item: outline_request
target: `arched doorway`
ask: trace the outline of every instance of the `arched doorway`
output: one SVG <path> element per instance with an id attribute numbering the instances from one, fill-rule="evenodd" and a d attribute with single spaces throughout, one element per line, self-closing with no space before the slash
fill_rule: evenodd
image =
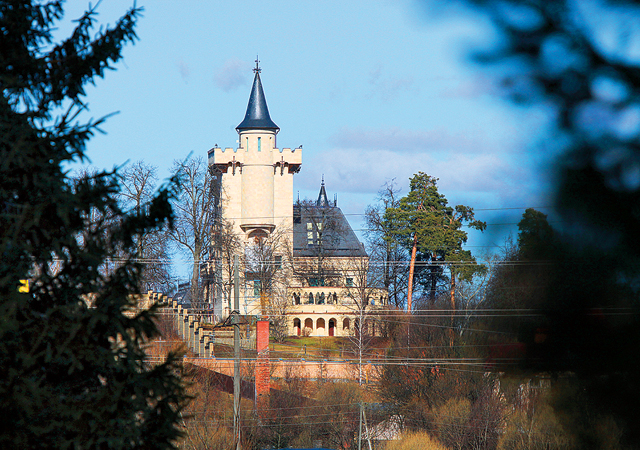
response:
<path id="1" fill-rule="evenodd" d="M 343 331 L 346 333 L 348 333 L 350 329 L 350 322 L 349 318 L 345 318 L 343 321 Z"/>
<path id="2" fill-rule="evenodd" d="M 297 336 L 300 336 L 301 334 L 301 322 L 299 318 L 294 318 L 293 323 L 294 331 Z"/>
<path id="3" fill-rule="evenodd" d="M 336 321 L 337 320 L 333 318 L 329 320 L 329 331 L 328 335 L 331 336 L 335 336 Z"/>

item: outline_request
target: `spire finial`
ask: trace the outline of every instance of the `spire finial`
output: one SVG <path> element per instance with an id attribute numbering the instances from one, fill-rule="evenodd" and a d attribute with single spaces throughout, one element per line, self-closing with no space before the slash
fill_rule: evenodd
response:
<path id="1" fill-rule="evenodd" d="M 324 174 L 322 174 L 322 178 L 321 185 L 323 186 L 325 185 L 324 178 Z"/>
<path id="2" fill-rule="evenodd" d="M 266 101 L 259 74 L 261 70 L 259 65 L 260 61 L 257 55 L 255 62 L 256 64 L 253 70 L 255 74 L 248 104 L 244 120 L 236 127 L 236 131 L 240 132 L 248 130 L 269 130 L 267 131 L 278 133 L 279 129 L 275 123 L 271 120 Z"/>

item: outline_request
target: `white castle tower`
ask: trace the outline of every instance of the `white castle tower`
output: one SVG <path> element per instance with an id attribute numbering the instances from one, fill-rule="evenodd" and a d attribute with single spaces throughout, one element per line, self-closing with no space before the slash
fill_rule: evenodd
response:
<path id="1" fill-rule="evenodd" d="M 260 69 L 256 60 L 255 76 L 244 120 L 236 128 L 239 135 L 239 145 L 238 149 L 224 148 L 214 148 L 209 151 L 209 165 L 214 167 L 221 175 L 222 181 L 221 185 L 222 215 L 235 224 L 236 231 L 247 239 L 268 235 L 277 227 L 283 227 L 290 230 L 293 224 L 293 175 L 300 170 L 302 155 L 301 149 L 277 149 L 276 138 L 280 129 L 270 117 L 260 77 Z"/>
<path id="2" fill-rule="evenodd" d="M 302 149 L 277 149 L 276 138 L 280 128 L 271 120 L 260 78 L 260 69 L 256 59 L 255 76 L 244 120 L 235 128 L 239 135 L 239 145 L 237 149 L 215 147 L 208 152 L 208 164 L 220 178 L 219 206 L 218 217 L 231 224 L 235 234 L 240 238 L 241 243 L 244 247 L 258 239 L 266 238 L 278 230 L 280 238 L 289 240 L 287 248 L 291 249 L 293 245 L 293 175 L 301 169 Z M 229 291 L 223 286 L 215 295 L 214 299 L 216 314 L 224 316 L 228 301 Z M 224 280 L 230 278 L 228 261 L 220 263 L 216 271 L 216 284 L 224 286 Z M 251 313 L 255 306 L 250 306 L 248 298 L 244 303 L 243 313 Z M 223 255 L 217 255 L 220 262 Z"/>

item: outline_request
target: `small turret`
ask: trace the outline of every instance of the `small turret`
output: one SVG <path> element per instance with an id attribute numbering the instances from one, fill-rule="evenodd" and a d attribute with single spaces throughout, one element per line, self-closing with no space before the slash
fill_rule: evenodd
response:
<path id="1" fill-rule="evenodd" d="M 268 130 L 277 133 L 280 129 L 272 120 L 269 113 L 260 77 L 259 61 L 256 59 L 256 66 L 254 69 L 255 76 L 244 120 L 236 127 L 236 131 L 240 133 L 247 130 Z"/>
<path id="2" fill-rule="evenodd" d="M 316 202 L 316 206 L 319 207 L 326 207 L 331 206 L 328 200 L 325 188 L 324 177 L 323 175 L 322 179 L 321 186 L 317 201 Z"/>

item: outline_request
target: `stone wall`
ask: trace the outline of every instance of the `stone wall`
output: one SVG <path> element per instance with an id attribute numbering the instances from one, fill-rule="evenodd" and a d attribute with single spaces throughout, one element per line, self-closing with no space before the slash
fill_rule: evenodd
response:
<path id="1" fill-rule="evenodd" d="M 233 331 L 212 329 L 212 325 L 204 326 L 203 316 L 195 311 L 184 307 L 171 298 L 164 295 L 150 291 L 145 295 L 141 295 L 138 300 L 138 308 L 143 309 L 148 309 L 154 304 L 159 304 L 161 315 L 168 316 L 178 336 L 184 341 L 188 348 L 197 358 L 210 358 L 215 357 L 214 348 L 215 343 L 233 346 Z M 241 339 L 241 347 L 245 349 L 256 349 L 255 337 L 245 331 Z"/>

